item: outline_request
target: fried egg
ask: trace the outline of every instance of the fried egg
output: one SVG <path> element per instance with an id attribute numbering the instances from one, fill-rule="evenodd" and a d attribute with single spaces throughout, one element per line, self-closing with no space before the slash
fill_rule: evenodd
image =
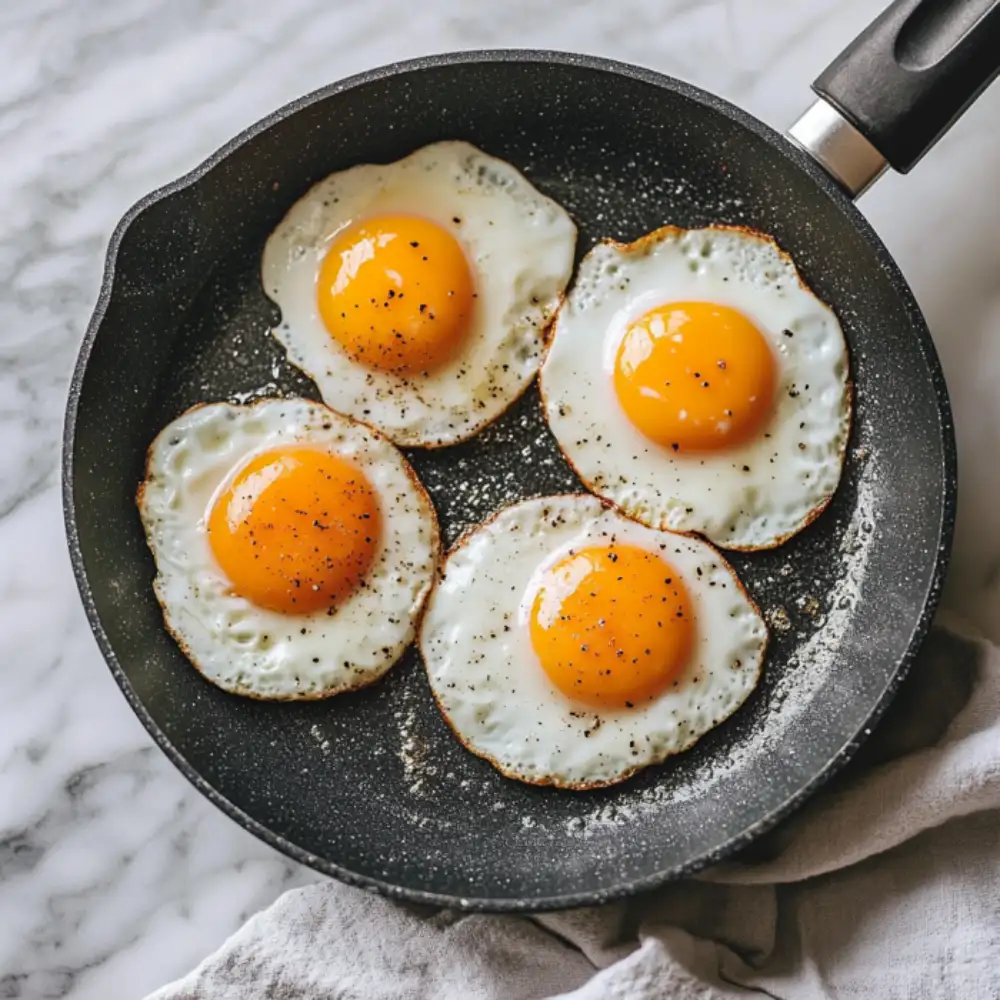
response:
<path id="1" fill-rule="evenodd" d="M 774 547 L 810 523 L 829 503 L 841 475 L 850 423 L 851 399 L 845 338 L 835 314 L 803 284 L 792 262 L 769 237 L 743 229 L 719 227 L 688 231 L 667 226 L 629 245 L 601 242 L 582 261 L 576 282 L 559 312 L 539 379 L 547 421 L 564 453 L 588 488 L 647 525 L 684 532 L 698 532 L 724 548 L 752 550 Z"/>
<path id="2" fill-rule="evenodd" d="M 730 567 L 714 548 L 700 539 L 650 529 L 617 513 L 592 496 L 581 494 L 533 499 L 507 508 L 460 540 L 450 554 L 426 608 L 419 643 L 434 696 L 456 735 L 467 748 L 492 762 L 503 774 L 526 782 L 581 789 L 611 784 L 685 749 L 741 706 L 758 681 L 767 641 L 766 625 Z"/>
<path id="3" fill-rule="evenodd" d="M 572 271 L 577 230 L 565 210 L 534 188 L 515 168 L 463 142 L 443 142 L 425 147 L 400 161 L 385 165 L 361 165 L 325 178 L 298 200 L 266 242 L 262 265 L 263 290 L 280 306 L 283 321 L 271 332 L 286 349 L 289 360 L 313 378 L 325 402 L 333 408 L 375 426 L 399 445 L 435 447 L 463 441 L 500 416 L 522 393 L 538 370 L 544 331 L 560 301 Z"/>
<path id="4" fill-rule="evenodd" d="M 306 399 L 265 399 L 247 407 L 220 403 L 195 407 L 171 422 L 152 443 L 137 502 L 157 571 L 154 586 L 168 628 L 193 664 L 206 678 L 227 691 L 267 699 L 319 698 L 371 684 L 390 668 L 414 637 L 417 621 L 432 582 L 439 554 L 439 533 L 432 504 L 407 462 L 389 441 L 367 427 Z"/>

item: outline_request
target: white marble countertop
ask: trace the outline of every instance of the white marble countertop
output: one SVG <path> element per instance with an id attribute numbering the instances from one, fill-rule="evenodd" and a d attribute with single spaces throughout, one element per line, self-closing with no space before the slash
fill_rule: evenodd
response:
<path id="1" fill-rule="evenodd" d="M 288 100 L 342 76 L 391 60 L 448 49 L 506 45 L 576 49 L 646 64 L 717 92 L 782 128 L 807 104 L 812 76 L 882 7 L 882 0 L 513 0 L 502 5 L 470 0 L 338 0 L 109 0 L 10 0 L 0 8 L 0 261 L 0 435 L 0 856 L 0 997 L 135 998 L 185 971 L 282 890 L 315 877 L 255 840 L 203 800 L 153 746 L 106 671 L 79 604 L 64 544 L 58 481 L 58 446 L 69 372 L 97 293 L 106 243 L 118 218 L 138 197 L 191 168 L 234 133 Z M 963 467 L 957 547 L 945 600 L 1000 639 L 1000 524 L 995 500 L 1000 488 L 1000 210 L 1000 91 L 997 86 L 908 178 L 889 176 L 861 204 L 910 279 L 937 341 L 953 395 Z"/>

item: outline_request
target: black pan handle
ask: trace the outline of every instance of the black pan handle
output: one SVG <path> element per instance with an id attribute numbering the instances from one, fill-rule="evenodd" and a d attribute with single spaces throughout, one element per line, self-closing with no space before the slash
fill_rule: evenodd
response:
<path id="1" fill-rule="evenodd" d="M 896 171 L 906 173 L 931 148 L 1000 72 L 1000 0 L 897 0 L 846 48 L 815 81 L 813 90 L 840 113 Z"/>

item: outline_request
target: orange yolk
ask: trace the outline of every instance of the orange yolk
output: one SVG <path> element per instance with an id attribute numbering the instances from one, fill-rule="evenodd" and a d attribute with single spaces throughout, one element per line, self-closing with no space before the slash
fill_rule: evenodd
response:
<path id="1" fill-rule="evenodd" d="M 320 266 L 317 295 L 318 308 L 326 328 L 353 360 L 373 368 L 400 373 L 427 372 L 452 358 L 469 327 L 475 300 L 471 267 L 458 240 L 434 222 L 416 216 L 387 215 L 365 219 L 347 227 L 333 240 Z"/>
<path id="2" fill-rule="evenodd" d="M 694 632 L 691 600 L 678 573 L 659 556 L 631 545 L 590 546 L 564 558 L 547 570 L 533 599 L 530 617 L 530 634 L 534 651 L 551 682 L 568 697 L 596 705 L 631 707 L 660 693 L 683 670 L 692 648 Z"/>
<path id="3" fill-rule="evenodd" d="M 617 397 L 629 420 L 649 439 L 674 451 L 715 451 L 742 443 L 759 433 L 772 412 L 776 381 L 774 358 L 764 336 L 748 318 L 733 308 L 701 302 L 675 302 L 652 309 L 629 326 L 619 348 L 614 369 L 614 383 Z"/>
<path id="4" fill-rule="evenodd" d="M 377 548 L 381 519 L 375 492 L 363 474 L 348 461 L 328 453 L 307 448 L 289 448 L 262 453 L 245 465 L 211 509 L 207 526 L 214 556 L 236 592 L 258 606 L 285 613 L 307 613 L 333 606 L 356 588 L 372 563 Z"/>

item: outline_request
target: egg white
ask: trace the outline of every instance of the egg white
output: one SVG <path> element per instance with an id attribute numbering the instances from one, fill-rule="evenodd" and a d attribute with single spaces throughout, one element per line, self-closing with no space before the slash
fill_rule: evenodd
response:
<path id="1" fill-rule="evenodd" d="M 592 496 L 581 494 L 540 498 L 510 506 L 465 536 L 447 557 L 442 574 L 429 599 L 420 632 L 420 646 L 433 694 L 452 729 L 467 748 L 491 761 L 503 774 L 526 782 L 581 789 L 616 783 L 639 769 L 685 749 L 736 710 L 755 687 L 761 671 L 767 639 L 766 625 L 727 563 L 714 548 L 699 539 L 650 529 L 618 514 Z M 533 580 L 542 568 L 581 546 L 606 544 L 613 540 L 649 550 L 667 560 L 682 577 L 692 599 L 696 633 L 694 651 L 676 683 L 647 704 L 630 709 L 598 708 L 569 699 L 551 683 L 533 652 L 525 606 L 534 592 Z"/>
<path id="2" fill-rule="evenodd" d="M 766 235 L 725 227 L 687 231 L 667 226 L 630 245 L 601 242 L 582 261 L 575 284 L 553 324 L 552 341 L 539 376 L 546 418 L 562 450 L 587 487 L 648 526 L 699 533 L 722 547 L 748 550 L 774 547 L 811 522 L 828 503 L 839 483 L 850 426 L 851 397 L 846 344 L 837 316 L 802 283 L 793 263 Z M 704 301 L 739 309 L 755 323 L 771 347 L 777 370 L 776 407 L 762 435 L 729 450 L 697 454 L 675 453 L 647 439 L 629 420 L 614 394 L 613 367 L 618 348 L 629 324 L 655 306 L 673 301 Z"/>
<path id="3" fill-rule="evenodd" d="M 463 142 L 441 142 L 421 149 L 402 160 L 385 165 L 361 165 L 325 178 L 296 202 L 265 244 L 262 265 L 263 290 L 281 307 L 282 321 L 271 332 L 286 349 L 289 360 L 313 378 L 326 404 L 376 427 L 399 445 L 437 447 L 462 441 L 496 419 L 520 396 L 538 370 L 545 328 L 558 306 L 572 272 L 577 229 L 566 211 L 531 185 L 515 168 Z M 355 221 L 384 213 L 414 214 L 432 220 L 458 239 L 473 266 L 477 299 L 470 330 L 454 358 L 428 373 L 400 374 L 372 369 L 354 361 L 328 332 L 317 309 L 317 277 L 328 245 L 344 227 Z"/>
<path id="4" fill-rule="evenodd" d="M 139 490 L 137 502 L 157 571 L 154 587 L 167 627 L 196 668 L 210 681 L 229 692 L 267 699 L 318 698 L 364 686 L 378 679 L 393 665 L 414 637 L 417 620 L 431 586 L 439 554 L 439 533 L 433 506 L 407 462 L 391 443 L 370 429 L 316 403 L 300 399 L 266 399 L 244 407 L 219 402 L 190 409 L 164 428 L 149 449 L 146 477 Z M 375 560 L 361 585 L 331 611 L 289 615 L 259 607 L 235 593 L 213 556 L 206 529 L 212 503 L 241 467 L 257 453 L 284 446 L 306 446 L 327 450 L 356 464 L 376 491 L 382 517 L 382 532 Z"/>

